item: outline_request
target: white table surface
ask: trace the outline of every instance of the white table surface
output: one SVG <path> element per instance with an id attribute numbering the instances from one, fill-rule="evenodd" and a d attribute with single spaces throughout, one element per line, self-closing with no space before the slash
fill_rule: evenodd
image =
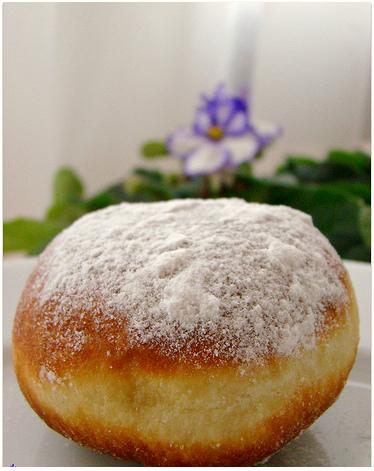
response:
<path id="1" fill-rule="evenodd" d="M 267 466 L 370 466 L 370 362 L 371 340 L 371 268 L 369 264 L 354 262 L 345 262 L 354 286 L 360 311 L 360 345 L 357 360 L 346 387 L 337 401 L 313 426 L 271 458 Z M 5 260 L 3 264 L 3 334 L 4 356 L 4 381 L 3 412 L 4 418 L 3 465 L 30 466 L 132 466 L 137 464 L 118 461 L 83 448 L 68 440 L 48 428 L 35 414 L 26 403 L 18 387 L 12 367 L 11 354 L 11 336 L 12 322 L 21 291 L 35 263 L 34 257 L 14 260 Z"/>

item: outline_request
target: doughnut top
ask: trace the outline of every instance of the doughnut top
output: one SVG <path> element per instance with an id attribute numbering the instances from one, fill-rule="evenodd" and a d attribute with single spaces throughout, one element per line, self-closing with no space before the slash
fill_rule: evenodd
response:
<path id="1" fill-rule="evenodd" d="M 194 200 L 186 199 L 155 203 L 123 203 L 84 216 L 56 237 L 40 258 L 33 287 L 40 306 L 53 301 L 56 307 L 45 321 L 56 325 L 79 308 L 93 317 L 98 330 L 110 319 L 120 322 L 128 337 L 129 348 L 140 346 L 156 346 L 165 356 L 176 356 L 192 351 L 192 345 L 201 342 L 209 356 L 240 363 L 258 361 L 270 355 L 290 356 L 303 349 L 312 348 L 321 329 L 329 306 L 341 306 L 348 300 L 343 281 L 344 269 L 337 254 L 325 237 L 313 225 L 310 216 L 287 207 L 248 203 L 238 199 Z M 83 330 L 68 333 L 72 351 L 84 349 L 86 338 Z"/>

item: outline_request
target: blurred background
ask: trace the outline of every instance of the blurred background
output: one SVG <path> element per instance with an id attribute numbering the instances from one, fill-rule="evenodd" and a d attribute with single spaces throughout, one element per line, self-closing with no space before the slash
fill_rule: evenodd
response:
<path id="1" fill-rule="evenodd" d="M 72 166 L 83 178 L 88 193 L 96 192 L 121 177 L 126 177 L 139 162 L 139 147 L 146 139 L 163 136 L 177 126 L 190 123 L 200 92 L 211 89 L 221 80 L 234 90 L 243 84 L 250 87 L 253 115 L 282 125 L 284 134 L 255 165 L 256 174 L 270 174 L 289 153 L 297 153 L 322 158 L 330 148 L 370 149 L 370 69 L 371 3 L 225 3 L 64 3 L 9 3 L 4 5 L 3 24 L 4 187 L 4 219 L 20 216 L 41 217 L 49 204 L 53 174 L 62 165 Z M 176 163 L 170 159 L 159 163 L 166 171 Z"/>

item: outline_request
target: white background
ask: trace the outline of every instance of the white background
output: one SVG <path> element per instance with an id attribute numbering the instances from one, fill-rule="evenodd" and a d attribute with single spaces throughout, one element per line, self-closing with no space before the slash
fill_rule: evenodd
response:
<path id="1" fill-rule="evenodd" d="M 133 166 L 141 164 L 137 149 L 145 139 L 162 137 L 172 129 L 191 120 L 199 92 L 212 89 L 222 79 L 234 88 L 241 84 L 250 85 L 253 97 L 253 116 L 281 124 L 285 130 L 284 137 L 274 145 L 266 159 L 258 163 L 257 173 L 270 172 L 287 152 L 310 153 L 318 157 L 331 147 L 354 148 L 368 144 L 370 124 L 370 32 L 371 5 L 367 3 L 288 3 L 267 4 L 227 3 L 195 4 L 71 4 L 4 4 L 4 217 L 41 216 L 49 203 L 52 174 L 62 164 L 72 165 L 82 176 L 90 193 L 128 174 Z"/>

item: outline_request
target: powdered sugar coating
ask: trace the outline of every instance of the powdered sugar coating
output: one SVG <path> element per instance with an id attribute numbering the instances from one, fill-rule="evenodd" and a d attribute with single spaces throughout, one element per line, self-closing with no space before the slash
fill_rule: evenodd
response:
<path id="1" fill-rule="evenodd" d="M 313 225 L 308 215 L 284 206 L 273 206 L 247 203 L 238 199 L 199 200 L 195 199 L 155 203 L 123 203 L 84 216 L 57 237 L 41 257 L 39 265 L 39 275 L 35 285 L 41 306 L 52 299 L 59 300 L 54 322 L 79 306 L 95 315 L 98 299 L 104 316 L 97 319 L 98 328 L 108 318 L 123 319 L 131 345 L 158 345 L 166 356 L 186 349 L 191 341 L 211 339 L 210 353 L 214 356 L 243 363 L 264 358 L 271 353 L 283 356 L 293 355 L 303 348 L 313 348 L 318 331 L 323 327 L 323 317 L 327 306 L 345 304 L 346 294 L 342 279 L 343 268 L 339 257 L 326 239 Z M 76 341 L 71 338 L 72 350 L 79 350 L 84 344 L 84 335 L 76 331 Z"/>

